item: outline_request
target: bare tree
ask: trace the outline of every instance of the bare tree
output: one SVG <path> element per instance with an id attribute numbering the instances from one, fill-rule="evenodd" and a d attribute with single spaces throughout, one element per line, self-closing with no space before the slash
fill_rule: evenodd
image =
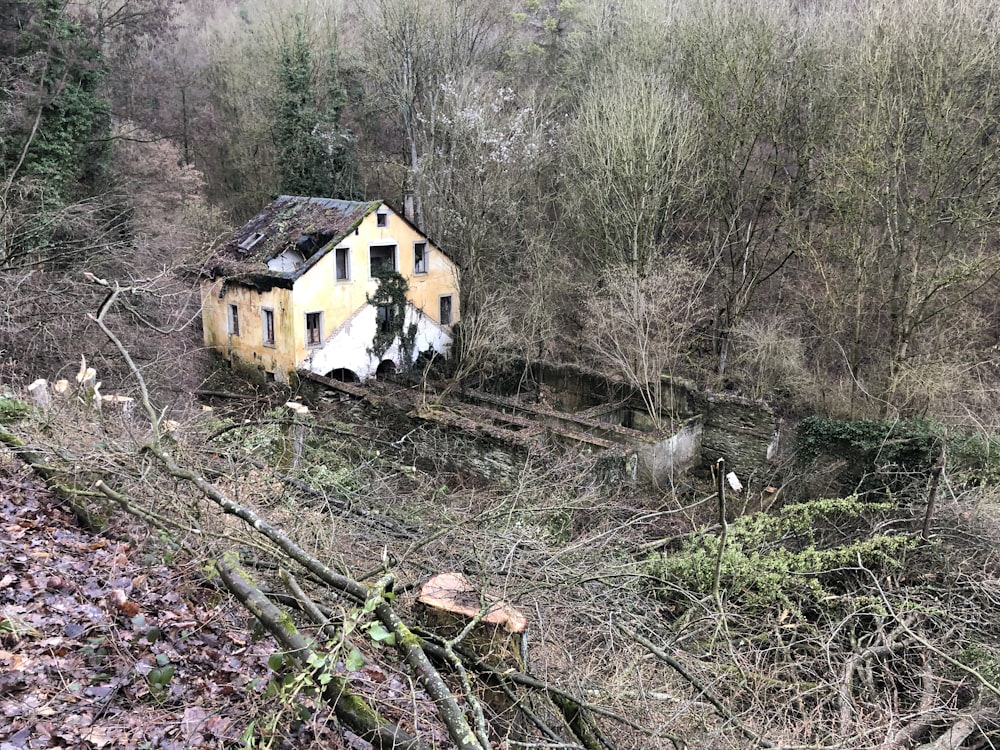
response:
<path id="1" fill-rule="evenodd" d="M 942 3 L 884 3 L 832 17 L 842 35 L 837 76 L 845 96 L 836 124 L 836 144 L 817 159 L 819 209 L 811 229 L 802 236 L 801 251 L 812 261 L 824 303 L 817 308 L 818 328 L 837 341 L 846 356 L 854 381 L 866 381 L 887 407 L 905 394 L 896 392 L 903 376 L 921 357 L 933 362 L 938 331 L 951 330 L 953 337 L 968 320 L 968 305 L 994 288 L 1000 265 L 995 234 L 1000 223 L 1000 163 L 995 146 L 995 114 L 1000 108 L 1000 94 L 985 82 L 995 78 L 1000 60 L 1000 44 L 991 29 L 992 4 L 972 2 L 955 9 Z M 959 333 L 968 342 L 969 330 Z"/>
<path id="2" fill-rule="evenodd" d="M 694 160 L 698 143 L 698 119 L 687 102 L 672 87 L 668 78 L 652 68 L 634 70 L 627 60 L 613 62 L 611 72 L 595 75 L 595 81 L 584 95 L 566 147 L 571 167 L 567 202 L 572 208 L 572 221 L 578 225 L 579 251 L 595 266 L 630 264 L 639 276 L 645 276 L 657 261 L 661 245 L 676 229 L 681 202 L 693 187 Z"/>
<path id="3" fill-rule="evenodd" d="M 702 250 L 705 264 L 712 270 L 713 295 L 718 302 L 712 331 L 719 375 L 726 373 L 731 330 L 758 304 L 759 295 L 793 258 L 793 251 L 784 238 L 787 223 L 796 221 L 811 178 L 811 159 L 823 140 L 828 118 L 828 89 L 824 86 L 816 36 L 809 24 L 809 11 L 797 11 L 795 3 L 777 0 L 751 5 L 724 0 L 715 0 L 680 14 L 675 34 L 678 50 L 671 70 L 694 106 L 701 108 L 702 157 L 694 167 L 701 175 L 703 191 L 691 214 L 693 242 Z"/>
<path id="4" fill-rule="evenodd" d="M 664 415 L 661 376 L 671 371 L 684 356 L 693 331 L 705 313 L 701 293 L 705 278 L 691 264 L 679 257 L 665 259 L 647 275 L 641 277 L 631 265 L 609 266 L 600 278 L 597 289 L 587 301 L 586 347 L 595 354 L 602 365 L 621 377 L 639 393 L 656 425 L 661 427 L 671 415 Z"/>
<path id="5" fill-rule="evenodd" d="M 503 5 L 482 0 L 379 0 L 374 3 L 353 3 L 350 22 L 361 45 L 354 55 L 368 95 L 362 105 L 370 137 L 379 143 L 380 161 L 387 152 L 397 158 L 398 171 L 387 173 L 393 188 L 380 184 L 377 191 L 388 198 L 398 191 L 413 202 L 413 213 L 418 225 L 423 226 L 425 218 L 420 186 L 416 178 L 422 160 L 441 145 L 434 115 L 444 96 L 443 85 L 469 73 L 496 69 L 502 62 L 506 45 Z M 372 125 L 378 125 L 391 134 L 391 142 L 382 142 Z"/>

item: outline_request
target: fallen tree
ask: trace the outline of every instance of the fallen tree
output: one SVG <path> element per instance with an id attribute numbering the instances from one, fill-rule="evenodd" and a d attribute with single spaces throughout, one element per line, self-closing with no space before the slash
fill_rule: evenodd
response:
<path id="1" fill-rule="evenodd" d="M 216 550 L 211 563 L 221 582 L 283 647 L 288 657 L 307 674 L 315 691 L 328 703 L 343 724 L 375 747 L 425 749 L 431 745 L 398 724 L 383 718 L 352 690 L 349 677 L 334 668 L 338 661 L 358 658 L 343 651 L 349 632 L 354 632 L 367 615 L 376 619 L 367 628 L 374 639 L 392 646 L 434 703 L 453 746 L 462 750 L 488 750 L 492 745 L 489 727 L 472 682 L 480 678 L 510 695 L 512 703 L 547 742 L 577 743 L 588 750 L 614 750 L 615 744 L 600 732 L 590 715 L 595 711 L 630 724 L 627 720 L 505 664 L 491 664 L 461 643 L 487 614 L 493 603 L 486 600 L 460 635 L 450 640 L 417 633 L 396 611 L 392 604 L 396 576 L 386 567 L 376 582 L 368 586 L 350 575 L 350 571 L 328 565 L 304 549 L 278 527 L 246 505 L 235 501 L 199 473 L 178 463 L 170 447 L 176 443 L 166 429 L 165 415 L 154 407 L 141 371 L 103 318 L 122 290 L 109 284 L 109 296 L 93 320 L 115 346 L 136 380 L 140 403 L 148 423 L 148 433 L 136 454 L 154 459 L 166 476 L 191 485 L 223 514 L 239 519 L 277 560 L 279 566 L 294 564 L 301 568 L 317 590 L 349 610 L 338 628 L 313 600 L 288 576 L 282 576 L 297 606 L 315 623 L 319 619 L 328 647 L 303 635 L 285 609 L 248 576 L 236 554 Z M 98 472 L 88 473 L 89 487 L 63 486 L 61 470 L 52 466 L 13 434 L 1 431 L 0 438 L 82 514 L 87 505 L 80 500 L 100 494 L 143 521 L 170 532 L 185 527 L 184 522 L 137 503 Z M 550 714 L 563 717 L 562 726 L 554 726 L 515 693 L 525 689 L 549 700 Z M 450 674 L 450 685 L 441 670 Z M 298 481 L 299 488 L 312 489 Z"/>

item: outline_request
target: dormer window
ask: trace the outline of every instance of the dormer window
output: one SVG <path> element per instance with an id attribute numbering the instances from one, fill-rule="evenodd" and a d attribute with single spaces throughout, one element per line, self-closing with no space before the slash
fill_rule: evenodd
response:
<path id="1" fill-rule="evenodd" d="M 376 213 L 377 227 L 384 228 L 388 227 L 388 211 L 381 210 Z"/>
<path id="2" fill-rule="evenodd" d="M 243 240 L 239 245 L 241 249 L 249 251 L 264 238 L 264 234 L 258 232 L 252 234 Z"/>

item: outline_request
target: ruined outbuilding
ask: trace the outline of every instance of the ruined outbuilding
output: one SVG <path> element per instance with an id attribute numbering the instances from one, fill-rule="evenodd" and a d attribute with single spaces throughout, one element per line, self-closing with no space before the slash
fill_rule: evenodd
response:
<path id="1" fill-rule="evenodd" d="M 362 202 L 282 195 L 233 235 L 203 267 L 201 287 L 204 341 L 229 360 L 257 368 L 271 378 L 285 383 L 297 369 L 343 380 L 364 380 L 379 372 L 393 371 L 411 363 L 402 360 L 430 350 L 446 355 L 452 341 L 452 327 L 459 318 L 459 294 L 455 264 L 406 218 L 381 201 Z M 376 332 L 389 326 L 395 313 L 391 307 L 372 305 L 367 301 L 379 285 L 375 274 L 383 270 L 397 271 L 408 283 L 403 329 L 415 328 L 414 347 L 403 352 L 398 342 L 377 357 L 371 351 Z"/>

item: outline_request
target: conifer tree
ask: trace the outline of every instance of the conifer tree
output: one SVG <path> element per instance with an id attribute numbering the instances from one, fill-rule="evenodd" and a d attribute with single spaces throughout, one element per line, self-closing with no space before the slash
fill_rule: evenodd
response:
<path id="1" fill-rule="evenodd" d="M 289 194 L 352 198 L 357 197 L 357 181 L 350 133 L 340 126 L 340 112 L 346 97 L 339 84 L 335 51 L 331 53 L 331 59 L 325 71 L 317 70 L 301 16 L 295 16 L 293 38 L 282 44 L 275 134 L 281 190 Z"/>
<path id="2" fill-rule="evenodd" d="M 9 60 L 4 67 L 0 90 L 5 92 L 3 108 L 10 116 L 2 129 L 6 131 L 0 139 L 0 160 L 5 184 L 10 187 L 20 176 L 38 177 L 47 195 L 56 200 L 70 200 L 83 197 L 92 191 L 106 165 L 109 151 L 110 107 L 104 95 L 105 61 L 84 27 L 64 14 L 64 4 L 55 0 L 30 0 L 26 2 L 4 3 L 21 33 L 3 37 L 3 56 Z"/>

